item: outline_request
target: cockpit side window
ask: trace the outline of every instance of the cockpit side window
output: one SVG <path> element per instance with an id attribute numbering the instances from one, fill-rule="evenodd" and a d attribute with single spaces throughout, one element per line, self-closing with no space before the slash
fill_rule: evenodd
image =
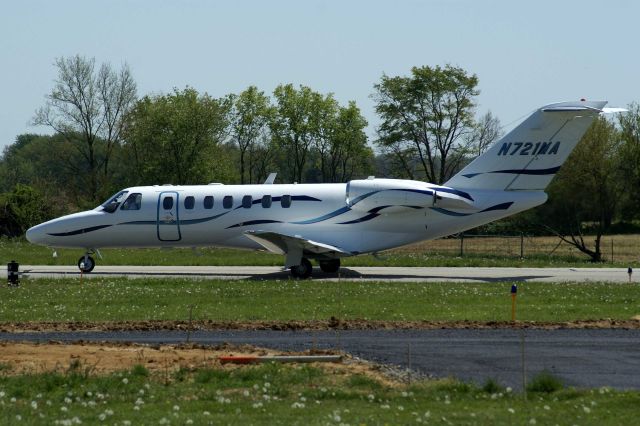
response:
<path id="1" fill-rule="evenodd" d="M 142 195 L 139 193 L 131 193 L 122 204 L 121 209 L 122 210 L 140 210 L 141 206 L 141 201 Z"/>
<path id="2" fill-rule="evenodd" d="M 103 210 L 109 213 L 116 211 L 120 204 L 125 198 L 129 191 L 121 191 L 111 197 L 104 203 L 100 206 L 104 209 Z"/>

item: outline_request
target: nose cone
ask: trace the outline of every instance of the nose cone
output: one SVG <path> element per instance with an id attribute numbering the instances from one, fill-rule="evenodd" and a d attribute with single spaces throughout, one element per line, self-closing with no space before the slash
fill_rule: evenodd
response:
<path id="1" fill-rule="evenodd" d="M 35 244 L 43 244 L 45 239 L 46 235 L 43 228 L 45 227 L 41 224 L 30 228 L 26 232 L 26 237 L 29 242 Z"/>

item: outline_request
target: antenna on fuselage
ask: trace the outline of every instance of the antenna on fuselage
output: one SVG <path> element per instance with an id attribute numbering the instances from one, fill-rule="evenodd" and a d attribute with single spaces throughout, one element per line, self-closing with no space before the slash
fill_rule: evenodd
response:
<path id="1" fill-rule="evenodd" d="M 270 173 L 266 180 L 265 180 L 263 184 L 265 185 L 269 185 L 273 184 L 276 178 L 277 174 L 278 173 Z"/>

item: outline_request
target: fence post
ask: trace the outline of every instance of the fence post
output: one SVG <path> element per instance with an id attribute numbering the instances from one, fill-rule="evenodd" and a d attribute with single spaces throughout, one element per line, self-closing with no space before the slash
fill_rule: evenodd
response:
<path id="1" fill-rule="evenodd" d="M 524 235 L 521 231 L 520 238 L 520 259 L 523 259 L 524 257 Z"/>
<path id="2" fill-rule="evenodd" d="M 612 237 L 611 239 L 611 260 L 612 264 L 614 260 L 614 242 Z"/>
<path id="3" fill-rule="evenodd" d="M 464 253 L 464 233 L 460 233 L 460 257 L 463 257 Z"/>

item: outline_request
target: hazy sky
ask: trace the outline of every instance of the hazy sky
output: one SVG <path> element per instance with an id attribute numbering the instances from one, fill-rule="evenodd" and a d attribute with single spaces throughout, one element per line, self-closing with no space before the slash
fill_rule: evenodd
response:
<path id="1" fill-rule="evenodd" d="M 355 100 L 370 123 L 368 134 L 373 137 L 377 121 L 370 95 L 381 74 L 406 75 L 412 66 L 454 64 L 479 75 L 479 114 L 491 109 L 505 125 L 540 106 L 553 101 L 584 98 L 609 100 L 612 107 L 640 100 L 640 1 L 577 0 L 573 1 L 371 1 L 163 1 L 51 1 L 7 0 L 0 3 L 0 147 L 13 142 L 19 133 L 47 131 L 28 124 L 36 108 L 43 104 L 45 94 L 51 90 L 56 74 L 54 58 L 79 54 L 118 66 L 127 61 L 137 82 L 139 95 L 165 92 L 188 85 L 217 97 L 255 85 L 269 93 L 280 83 L 303 84 L 323 93 L 333 92 L 339 101 Z"/>

